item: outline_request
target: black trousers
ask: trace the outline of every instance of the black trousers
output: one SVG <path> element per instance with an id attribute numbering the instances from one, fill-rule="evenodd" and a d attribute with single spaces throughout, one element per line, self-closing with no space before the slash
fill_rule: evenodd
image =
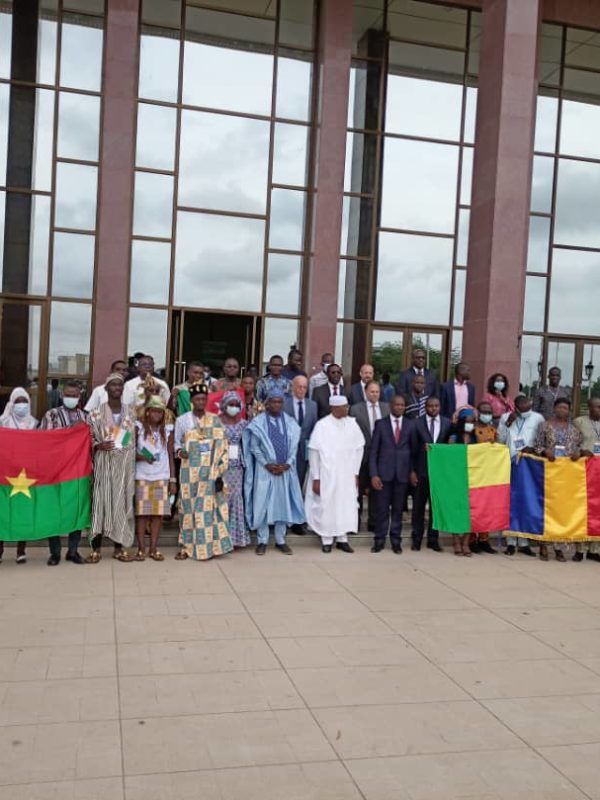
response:
<path id="1" fill-rule="evenodd" d="M 16 551 L 18 557 L 26 553 L 26 541 L 18 541 Z M 2 557 L 4 550 L 4 541 L 0 541 L 0 558 Z"/>
<path id="2" fill-rule="evenodd" d="M 373 490 L 369 498 L 375 501 L 376 520 L 375 531 L 375 544 L 384 545 L 389 530 L 392 547 L 401 547 L 402 518 L 408 483 L 396 481 L 383 482 L 383 488 L 379 491 Z"/>
<path id="3" fill-rule="evenodd" d="M 439 540 L 439 535 L 438 531 L 432 528 L 432 523 L 431 502 L 429 480 L 427 476 L 420 477 L 413 498 L 413 511 L 412 515 L 413 537 L 413 544 L 420 546 L 424 537 L 425 521 L 425 510 L 428 502 L 429 504 L 429 517 L 427 533 L 427 545 L 437 545 Z"/>
<path id="4" fill-rule="evenodd" d="M 374 497 L 375 491 L 370 488 L 371 486 L 368 463 L 364 463 L 360 468 L 359 477 L 359 529 L 363 517 L 364 503 L 364 499 L 367 494 L 369 498 L 368 505 L 368 516 L 367 523 L 370 530 L 375 529 L 376 523 L 376 503 Z"/>
<path id="5" fill-rule="evenodd" d="M 77 552 L 81 538 L 81 531 L 76 531 L 68 534 L 68 545 L 67 549 L 69 554 L 73 555 Z M 59 536 L 48 537 L 48 545 L 51 556 L 60 559 L 61 555 L 61 537 Z"/>

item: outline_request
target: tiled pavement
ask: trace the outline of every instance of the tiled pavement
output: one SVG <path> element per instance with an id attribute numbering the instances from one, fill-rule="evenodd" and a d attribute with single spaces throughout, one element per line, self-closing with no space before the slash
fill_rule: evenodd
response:
<path id="1" fill-rule="evenodd" d="M 0 568 L 0 800 L 414 800 L 600 800 L 600 564 L 562 564 L 518 557 L 480 555 L 469 559 L 431 552 L 370 555 L 366 539 L 358 540 L 356 555 L 322 554 L 314 538 L 289 537 L 296 554 L 288 558 L 270 548 L 264 559 L 247 550 L 210 563 L 174 562 L 171 549 L 164 563 L 121 564 L 107 557 L 97 566 L 47 568 L 45 548 L 32 548 L 29 564 L 17 567 L 9 549 Z"/>

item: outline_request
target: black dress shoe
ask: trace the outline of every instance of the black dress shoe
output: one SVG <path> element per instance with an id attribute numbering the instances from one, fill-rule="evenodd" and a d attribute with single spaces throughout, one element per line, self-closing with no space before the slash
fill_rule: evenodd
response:
<path id="1" fill-rule="evenodd" d="M 84 558 L 77 552 L 71 553 L 67 552 L 65 559 L 66 560 L 76 564 L 85 564 Z"/>
<path id="2" fill-rule="evenodd" d="M 259 543 L 256 547 L 255 551 L 257 555 L 261 556 L 265 554 L 267 548 L 266 544 L 264 544 Z"/>
<path id="3" fill-rule="evenodd" d="M 322 552 L 327 553 L 331 553 L 332 551 L 332 545 L 322 545 Z"/>
<path id="4" fill-rule="evenodd" d="M 483 542 L 479 543 L 479 551 L 482 552 L 490 554 L 496 554 L 497 550 L 492 547 L 487 540 Z"/>
<path id="5" fill-rule="evenodd" d="M 354 553 L 354 549 L 350 546 L 348 542 L 337 542 L 336 545 L 336 549 L 338 549 L 346 553 Z"/>
<path id="6" fill-rule="evenodd" d="M 529 545 L 524 547 L 519 547 L 518 550 L 519 553 L 532 557 L 536 557 L 534 556 L 536 555 Z"/>
<path id="7" fill-rule="evenodd" d="M 586 555 L 586 559 L 598 562 L 600 561 L 600 554 L 589 552 Z"/>
<path id="8" fill-rule="evenodd" d="M 505 550 L 505 554 L 509 556 L 513 556 L 516 552 L 516 547 L 513 545 L 508 545 Z"/>
<path id="9" fill-rule="evenodd" d="M 443 548 L 437 543 L 433 544 L 429 544 L 428 543 L 427 548 L 432 550 L 436 552 L 443 552 Z"/>
<path id="10" fill-rule="evenodd" d="M 402 554 L 402 547 L 400 546 L 392 546 L 392 549 L 393 553 L 398 554 Z"/>
<path id="11" fill-rule="evenodd" d="M 412 544 L 411 547 L 411 551 L 419 551 L 421 550 L 421 546 L 416 544 Z"/>
<path id="12" fill-rule="evenodd" d="M 382 551 L 383 549 L 383 545 L 378 544 L 374 544 L 371 548 L 370 552 L 373 553 L 378 553 Z"/>
<path id="13" fill-rule="evenodd" d="M 291 548 L 287 543 L 282 543 L 284 544 L 276 544 L 276 548 L 281 552 L 284 554 L 288 555 L 292 555 L 294 553 L 293 552 Z"/>
<path id="14" fill-rule="evenodd" d="M 52 556 L 50 556 L 47 561 L 47 565 L 50 566 L 55 566 L 59 564 L 60 562 L 60 557 Z"/>
<path id="15" fill-rule="evenodd" d="M 291 526 L 291 532 L 295 534 L 296 535 L 298 535 L 302 536 L 307 534 L 307 529 L 306 524 L 295 524 Z"/>
<path id="16" fill-rule="evenodd" d="M 477 542 L 472 542 L 469 546 L 472 553 L 480 553 L 482 549 L 481 544 Z"/>
<path id="17" fill-rule="evenodd" d="M 572 560 L 575 562 L 580 562 L 583 560 L 584 554 L 581 552 L 577 552 L 573 555 Z"/>

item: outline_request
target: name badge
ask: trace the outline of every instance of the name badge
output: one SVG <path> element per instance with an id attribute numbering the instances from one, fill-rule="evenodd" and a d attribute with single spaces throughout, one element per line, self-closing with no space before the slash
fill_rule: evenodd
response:
<path id="1" fill-rule="evenodd" d="M 228 449 L 229 461 L 239 461 L 239 445 L 230 444 Z"/>
<path id="2" fill-rule="evenodd" d="M 522 438 L 518 438 L 514 440 L 514 446 L 517 451 L 519 451 L 525 448 L 526 444 L 524 439 Z"/>
<path id="3" fill-rule="evenodd" d="M 593 446 L 593 455 L 596 456 L 600 456 L 600 442 L 595 442 Z"/>
<path id="4" fill-rule="evenodd" d="M 556 458 L 566 457 L 566 447 L 557 445 L 555 448 L 554 454 Z"/>

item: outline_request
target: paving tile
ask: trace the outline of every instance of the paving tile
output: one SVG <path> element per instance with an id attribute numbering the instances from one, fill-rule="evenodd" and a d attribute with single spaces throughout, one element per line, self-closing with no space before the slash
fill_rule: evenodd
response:
<path id="1" fill-rule="evenodd" d="M 486 756 L 427 755 L 398 758 L 357 760 L 345 762 L 367 800 L 585 800 L 585 796 L 564 777 L 533 752 L 524 749 L 502 751 Z"/>
<path id="2" fill-rule="evenodd" d="M 293 571 L 281 568 L 276 563 L 263 571 L 252 569 L 232 572 L 226 569 L 227 576 L 236 592 L 245 593 L 268 592 L 266 593 L 291 592 L 309 594 L 315 592 L 339 592 L 342 587 L 332 578 L 317 568 L 307 569 L 302 564 L 302 568 L 296 566 Z M 273 553 L 273 557 L 281 558 L 280 554 Z"/>
<path id="3" fill-rule="evenodd" d="M 426 656 L 437 662 L 502 661 L 560 658 L 560 653 L 539 641 L 533 636 L 517 630 L 485 632 L 481 631 L 424 628 L 416 625 L 410 628 L 404 627 L 401 634 L 421 652 Z"/>
<path id="4" fill-rule="evenodd" d="M 280 666 L 268 644 L 262 639 L 244 639 L 240 640 L 214 640 L 202 642 L 185 642 L 145 643 L 135 644 L 127 643 L 119 645 L 119 675 L 148 675 L 198 673 L 213 673 L 268 669 L 276 669 Z"/>
<path id="5" fill-rule="evenodd" d="M 229 593 L 210 594 L 208 593 L 196 595 L 189 594 L 179 595 L 157 595 L 129 597 L 117 597 L 115 604 L 116 613 L 118 618 L 130 618 L 198 615 L 211 614 L 231 614 L 246 613 L 241 601 L 230 591 Z"/>
<path id="6" fill-rule="evenodd" d="M 75 618 L 59 620 L 51 619 L 39 619 L 24 617 L 19 619 L 18 623 L 13 619 L 0 619 L 0 641 L 3 647 L 52 646 L 58 646 L 92 644 L 111 644 L 115 641 L 114 620 L 106 618 L 88 619 Z"/>
<path id="7" fill-rule="evenodd" d="M 536 631 L 535 634 L 538 638 L 565 655 L 576 660 L 588 658 L 600 658 L 600 626 L 592 630 L 546 630 Z M 597 623 L 600 625 L 600 618 Z"/>
<path id="8" fill-rule="evenodd" d="M 288 672 L 299 692 L 311 708 L 333 706 L 349 706 L 385 703 L 403 703 L 466 699 L 468 695 L 430 663 L 425 661 L 416 663 L 408 662 L 393 666 L 339 667 L 330 667 L 311 669 L 293 669 Z"/>
<path id="9" fill-rule="evenodd" d="M 597 609 L 587 607 L 575 608 L 571 607 L 563 608 L 537 608 L 525 606 L 521 608 L 497 609 L 494 613 L 523 630 L 531 632 L 536 631 L 552 631 L 567 630 L 571 631 L 588 630 L 600 627 L 600 615 Z"/>
<path id="10" fill-rule="evenodd" d="M 100 677 L 108 677 L 116 675 L 116 652 L 114 644 L 107 645 L 73 645 L 50 647 L 14 647 L 8 648 L 0 647 L 0 682 L 9 681 L 22 681 L 52 679 Z"/>
<path id="11" fill-rule="evenodd" d="M 116 677 L 44 681 L 8 682 L 0 684 L 0 725 L 13 725 L 118 719 L 119 715 L 118 694 Z"/>
<path id="12" fill-rule="evenodd" d="M 577 786 L 592 800 L 600 800 L 600 743 L 593 744 L 546 747 L 539 748 L 540 753 Z"/>
<path id="13" fill-rule="evenodd" d="M 122 719 L 130 718 L 263 710 L 299 708 L 305 706 L 285 672 L 281 670 L 203 674 L 199 675 L 189 674 L 175 676 L 137 676 L 120 678 Z"/>
<path id="14" fill-rule="evenodd" d="M 301 763 L 311 761 L 335 760 L 335 754 L 307 710 L 285 710 L 227 714 L 159 718 L 144 720 L 124 720 L 123 725 L 123 747 L 126 775 L 235 767 Z"/>
<path id="15" fill-rule="evenodd" d="M 392 612 L 401 609 L 419 609 L 434 612 L 438 610 L 476 608 L 475 603 L 470 599 L 452 589 L 436 584 L 434 588 L 427 588 L 423 586 L 392 589 L 376 589 L 371 590 L 357 589 L 356 595 L 370 610 L 378 612 Z"/>
<path id="16" fill-rule="evenodd" d="M 430 631 L 434 632 L 450 630 L 456 632 L 510 632 L 515 631 L 515 627 L 489 610 L 481 608 L 470 608 L 466 609 L 444 610 L 383 611 L 378 615 L 397 633 L 402 634 L 406 631 Z"/>
<path id="17" fill-rule="evenodd" d="M 277 656 L 286 669 L 313 667 L 348 666 L 377 666 L 401 664 L 407 661 L 413 662 L 418 661 L 423 662 L 424 658 L 400 636 L 389 635 L 387 636 L 350 636 L 279 638 L 273 638 L 270 643 Z"/>
<path id="18" fill-rule="evenodd" d="M 200 800 L 232 800 L 313 800 L 361 800 L 361 795 L 342 764 L 334 762 L 326 763 L 294 764 L 279 766 L 259 767 L 127 777 L 126 782 L 127 800 Z"/>
<path id="19" fill-rule="evenodd" d="M 32 783 L 90 778 L 103 778 L 121 775 L 121 742 L 118 721 L 66 723 L 43 725 L 11 726 L 0 728 L 0 787 L 17 783 Z"/>
<path id="20" fill-rule="evenodd" d="M 268 612 L 257 612 L 252 615 L 255 622 L 267 638 L 280 637 L 370 635 L 382 635 L 391 633 L 389 628 L 373 614 L 365 610 L 358 612 L 290 612 L 286 613 Z"/>
<path id="21" fill-rule="evenodd" d="M 521 741 L 474 700 L 453 702 L 415 703 L 400 705 L 357 706 L 316 709 L 315 715 L 332 745 L 343 759 L 449 752 L 476 751 L 490 751 L 513 747 L 523 747 Z"/>
<path id="22" fill-rule="evenodd" d="M 552 660 L 512 660 L 508 665 L 505 661 L 461 663 L 442 663 L 439 667 L 476 699 L 487 699 L 562 695 L 572 693 L 574 688 L 583 693 L 600 693 L 600 681 L 593 671 L 571 660 L 561 658 Z"/>
<path id="23" fill-rule="evenodd" d="M 32 595 L 0 598 L 0 618 L 5 619 L 14 619 L 16 625 L 18 617 L 26 617 L 40 620 L 47 619 L 53 620 L 66 619 L 87 619 L 104 618 L 113 619 L 114 615 L 113 597 L 92 597 L 83 593 L 79 596 L 65 597 L 49 590 L 41 603 L 39 597 Z"/>
<path id="24" fill-rule="evenodd" d="M 122 781 L 121 777 L 112 778 L 39 783 L 30 783 L 0 787 L 0 800 L 124 800 Z"/>
<path id="25" fill-rule="evenodd" d="M 600 694 L 592 695 L 565 695 L 561 697 L 526 698 L 499 700 L 485 700 L 481 702 L 489 709 L 513 731 L 533 747 L 539 747 L 555 745 L 588 743 L 600 741 Z"/>
<path id="26" fill-rule="evenodd" d="M 250 613 L 259 612 L 316 612 L 360 612 L 364 610 L 363 605 L 347 591 L 339 590 L 335 592 L 267 592 L 241 592 L 239 596 Z"/>
<path id="27" fill-rule="evenodd" d="M 217 639 L 237 639 L 260 638 L 260 632 L 248 614 L 202 614 L 200 615 L 141 617 L 133 617 L 119 618 L 116 625 L 118 641 L 123 643 L 184 642 Z"/>

